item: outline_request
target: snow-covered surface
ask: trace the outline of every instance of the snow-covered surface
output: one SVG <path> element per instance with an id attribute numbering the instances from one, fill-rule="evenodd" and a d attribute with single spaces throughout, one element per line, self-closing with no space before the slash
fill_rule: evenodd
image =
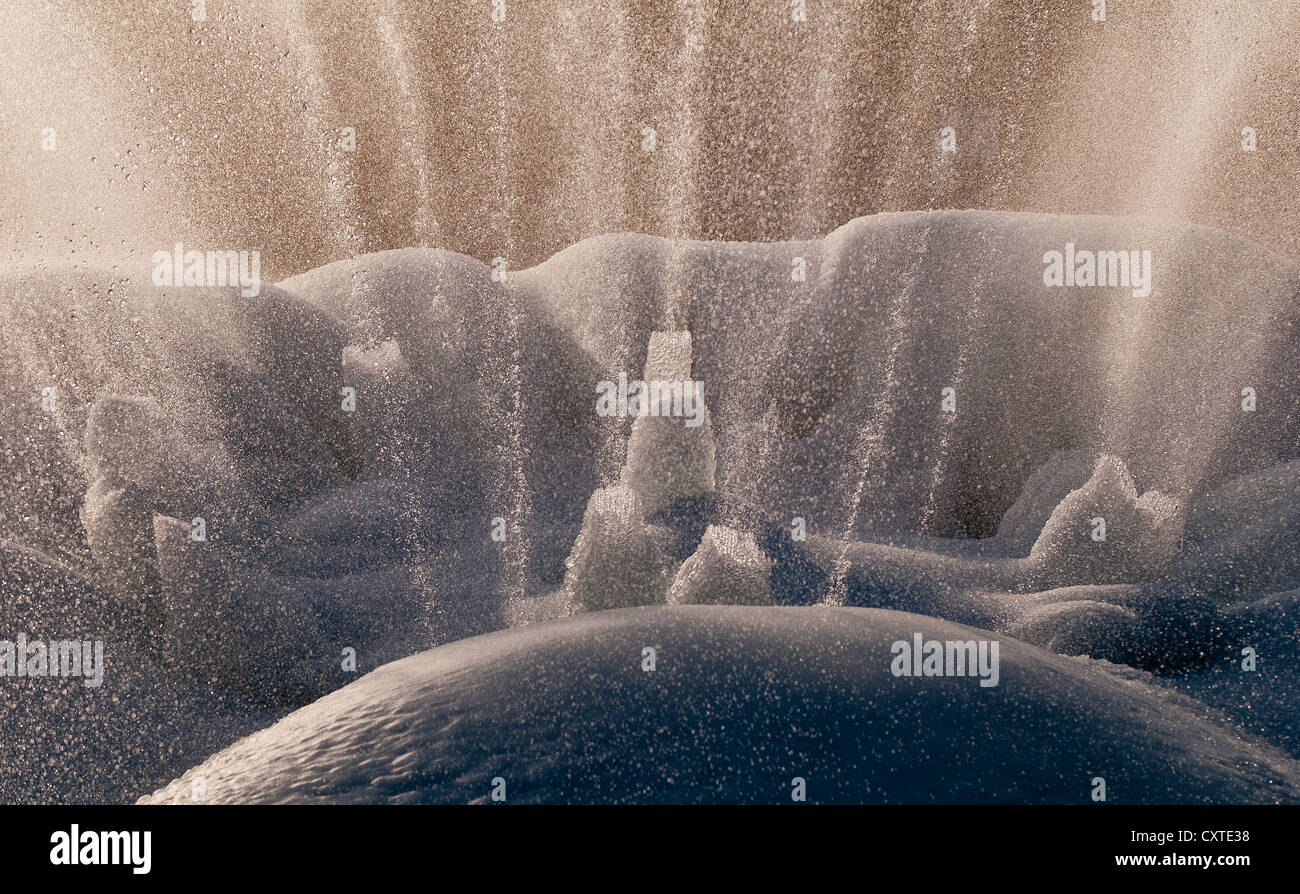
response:
<path id="1" fill-rule="evenodd" d="M 571 611 L 588 611 L 648 604 L 662 601 L 666 586 L 662 556 L 646 525 L 641 500 L 635 491 L 624 485 L 596 490 L 590 498 L 581 529 L 569 558 L 565 586 Z"/>
<path id="2" fill-rule="evenodd" d="M 121 800 L 151 789 L 256 727 L 396 659 L 480 634 L 633 604 L 770 601 L 904 610 L 994 631 L 1013 655 L 1019 641 L 1153 673 L 1134 712 L 1154 711 L 1157 699 L 1197 698 L 1273 744 L 1300 756 L 1300 665 L 1295 633 L 1300 481 L 1300 271 L 1288 261 L 1225 233 L 1169 221 L 950 211 L 883 214 L 850 222 L 822 240 L 775 244 L 676 242 L 625 233 L 591 238 L 499 283 L 479 260 L 435 249 L 406 249 L 341 260 L 243 298 L 232 289 L 155 289 L 145 276 L 79 266 L 0 274 L 0 635 L 105 636 L 110 672 L 102 689 L 0 680 L 16 743 L 0 756 L 0 801 Z M 1041 253 L 1066 244 L 1152 250 L 1154 290 L 1043 288 Z M 625 373 L 702 381 L 707 423 L 596 415 L 597 383 Z M 993 799 L 991 756 L 960 797 Z M 1222 801 L 1248 798 L 1245 782 L 1214 774 Z M 909 716 L 954 730 L 963 720 L 927 711 Z M 1203 753 L 1171 730 L 1165 739 L 1192 760 Z M 806 259 L 807 282 L 789 279 L 794 256 Z M 752 748 L 782 748 L 775 725 Z M 956 412 L 941 410 L 942 388 L 955 389 Z M 597 622 L 574 617 L 542 637 Z M 1175 797 L 1129 785 L 1132 799 Z M 1256 411 L 1241 408 L 1244 387 L 1258 394 Z M 195 518 L 205 520 L 206 541 L 188 536 Z M 355 389 L 355 410 L 342 410 L 343 388 Z M 1245 648 L 1257 650 L 1256 670 L 1242 667 Z M 678 613 L 646 611 L 676 629 Z M 893 755 L 863 776 L 888 774 Z"/>
<path id="3" fill-rule="evenodd" d="M 770 562 L 761 550 L 752 534 L 717 525 L 709 525 L 695 553 L 681 565 L 667 594 L 669 604 L 738 604 L 763 605 L 773 603 L 770 588 Z"/>
<path id="4" fill-rule="evenodd" d="M 509 803 L 604 802 L 790 802 L 794 777 L 804 778 L 811 802 L 1089 802 L 1093 777 L 1103 777 L 1110 802 L 1268 802 L 1300 799 L 1300 764 L 1209 719 L 1193 705 L 1140 682 L 1124 680 L 1082 660 L 1066 658 L 1008 639 L 1002 641 L 999 685 L 982 688 L 975 677 L 908 679 L 891 675 L 891 644 L 920 632 L 936 640 L 984 640 L 990 634 L 935 619 L 890 611 L 823 607 L 685 606 L 617 610 L 477 637 L 392 663 L 230 747 L 144 800 L 148 803 L 190 803 L 197 778 L 212 802 L 488 803 L 499 776 Z M 655 670 L 643 670 L 646 647 L 655 649 Z"/>

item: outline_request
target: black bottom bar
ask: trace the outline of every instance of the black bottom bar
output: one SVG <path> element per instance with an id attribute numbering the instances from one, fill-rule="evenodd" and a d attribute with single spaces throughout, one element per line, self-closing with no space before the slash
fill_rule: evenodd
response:
<path id="1" fill-rule="evenodd" d="M 1113 875 L 1174 882 L 1191 873 L 1227 884 L 1253 871 L 1282 871 L 1295 861 L 1287 831 L 1300 817 L 1297 807 L 822 807 L 808 805 L 768 808 L 694 807 L 499 807 L 9 807 L 1 848 L 7 878 L 15 881 L 29 874 L 55 878 L 229 882 L 366 883 L 409 877 L 435 885 L 468 876 L 489 884 L 530 875 L 538 882 L 583 878 L 636 887 L 666 883 L 682 872 L 714 878 L 800 875 L 810 882 L 823 872 L 848 873 L 868 883 L 891 877 L 953 881 L 953 873 L 1052 873 L 1051 878 L 1089 879 Z M 144 865 L 144 839 L 90 833 L 148 832 L 148 873 L 135 872 Z M 75 827 L 82 846 L 73 865 L 66 845 Z M 112 858 L 117 847 L 117 865 L 84 865 L 82 857 Z"/>

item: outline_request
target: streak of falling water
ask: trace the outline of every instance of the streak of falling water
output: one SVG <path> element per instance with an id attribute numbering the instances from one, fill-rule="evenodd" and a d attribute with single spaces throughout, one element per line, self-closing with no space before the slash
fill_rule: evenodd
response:
<path id="1" fill-rule="evenodd" d="M 987 281 L 989 267 L 979 267 L 981 272 L 972 278 L 967 299 L 961 304 L 969 308 L 964 324 L 964 330 L 948 381 L 942 387 L 953 387 L 957 402 L 957 412 L 939 412 L 940 429 L 934 468 L 932 472 L 927 501 L 921 512 L 920 527 L 923 532 L 950 535 L 950 531 L 934 531 L 934 521 L 938 508 L 940 490 L 951 485 L 950 479 L 953 430 L 964 399 L 963 388 L 969 357 L 970 347 L 979 331 L 980 293 L 983 283 Z M 937 400 L 942 395 L 934 395 Z"/>
<path id="2" fill-rule="evenodd" d="M 440 234 L 438 223 L 433 216 L 434 201 L 428 172 L 431 160 L 427 133 L 433 117 L 417 85 L 402 24 L 389 15 L 378 15 L 376 25 L 382 44 L 386 68 L 394 78 L 397 115 L 388 116 L 404 120 L 406 134 L 403 144 L 410 154 L 409 162 L 416 179 L 417 206 L 411 224 L 413 244 L 422 247 L 438 246 Z M 438 604 L 438 592 L 433 552 L 425 542 L 410 544 L 420 559 L 412 568 L 411 584 L 423 595 L 426 612 L 424 617 L 425 635 L 431 645 L 437 643 L 436 631 L 445 630 L 449 623 L 446 607 Z M 428 297 L 435 308 L 445 301 L 442 291 L 446 263 L 444 254 L 438 253 L 435 260 L 434 294 Z M 353 288 L 367 289 L 368 273 L 360 267 L 354 274 Z M 422 519 L 413 519 L 412 530 L 422 527 Z"/>
<path id="3" fill-rule="evenodd" d="M 799 184 L 792 231 L 798 238 L 824 239 L 828 234 L 827 208 L 833 182 L 832 159 L 845 86 L 845 62 L 847 54 L 839 12 L 831 7 L 819 10 L 818 25 L 820 32 L 836 35 L 831 51 L 818 54 L 818 68 L 804 91 L 792 89 L 785 93 L 785 119 L 792 134 L 799 140 L 811 130 L 816 134 L 811 147 L 801 153 L 798 176 Z M 735 515 L 737 507 L 724 507 L 729 523 L 745 526 L 765 520 L 763 508 L 771 503 L 771 493 L 765 501 L 761 483 L 781 481 L 782 452 L 778 447 L 782 440 L 778 433 L 780 414 L 774 397 L 762 418 L 756 421 L 757 452 L 753 457 L 756 505 L 746 507 L 751 516 Z M 807 245 L 791 241 L 789 253 L 809 259 L 812 279 L 797 283 L 785 277 L 791 293 L 774 323 L 773 333 L 780 339 L 786 338 L 796 315 L 803 309 L 800 292 L 815 289 L 820 265 L 812 266 Z M 794 26 L 808 29 L 807 21 Z"/>
<path id="4" fill-rule="evenodd" d="M 410 165 L 416 176 L 418 204 L 412 226 L 417 245 L 424 247 L 438 244 L 438 222 L 432 218 L 433 202 L 430 185 L 429 167 L 428 126 L 433 119 L 429 109 L 415 83 L 410 58 L 402 28 L 389 15 L 380 15 L 376 22 L 383 44 L 388 69 L 393 73 L 397 88 L 396 99 L 405 119 L 407 135 L 403 143 L 410 153 Z"/>
<path id="5" fill-rule="evenodd" d="M 510 371 L 509 376 L 512 387 L 507 423 L 507 453 L 502 467 L 513 467 L 509 493 L 500 495 L 503 502 L 509 501 L 511 514 L 506 551 L 508 572 L 514 579 L 516 596 L 526 596 L 527 545 L 523 535 L 524 522 L 531 517 L 531 502 L 525 468 L 522 410 L 523 405 L 521 360 L 522 354 L 519 324 L 519 297 L 511 272 L 501 286 L 501 293 L 505 299 L 509 328 Z M 518 200 L 515 194 L 509 166 L 511 129 L 508 114 L 505 61 L 509 52 L 506 20 L 492 25 L 493 36 L 492 48 L 495 64 L 498 117 L 493 126 L 497 155 L 496 194 L 497 231 L 503 235 L 504 249 L 502 255 L 508 263 L 514 257 L 512 224 Z"/>
<path id="6" fill-rule="evenodd" d="M 947 386 L 955 389 L 958 413 L 961 406 L 964 380 L 969 360 L 969 348 L 979 330 L 980 292 L 990 275 L 989 267 L 979 266 L 974 274 L 968 277 L 968 299 L 960 303 L 969 309 L 964 322 L 965 327 Z M 951 485 L 950 476 L 951 445 L 957 413 L 940 412 L 939 420 L 940 432 L 927 500 L 920 517 L 920 528 L 924 533 L 952 533 L 934 531 L 934 521 L 938 508 L 940 489 Z M 965 23 L 963 40 L 955 51 L 955 63 L 962 68 L 971 65 L 971 54 L 989 7 L 989 0 L 981 0 L 963 7 Z M 933 197 L 929 203 L 933 209 Z"/>
<path id="7" fill-rule="evenodd" d="M 325 122 L 342 124 L 340 118 L 333 113 L 318 47 L 313 43 L 302 4 L 294 4 L 286 18 L 291 48 L 298 59 L 299 82 L 306 86 L 307 100 L 303 106 L 308 132 L 318 152 L 323 152 L 324 180 L 327 198 L 326 206 L 331 216 L 331 229 L 338 239 L 338 258 L 354 257 L 367 253 L 370 242 L 355 223 L 362 218 L 358 204 L 353 198 L 350 185 L 355 180 L 349 153 L 342 151 L 336 138 L 342 135 Z M 359 265 L 352 273 L 351 325 L 371 337 L 378 331 L 367 272 Z M 325 109 L 324 117 L 312 111 L 314 100 Z"/>
<path id="8" fill-rule="evenodd" d="M 890 309 L 890 317 L 885 342 L 889 346 L 883 383 L 872 411 L 871 418 L 864 427 L 855 452 L 861 458 L 860 470 L 850 504 L 843 542 L 832 573 L 832 582 L 825 603 L 843 605 L 847 600 L 848 545 L 857 525 L 863 503 L 869 491 L 878 490 L 879 481 L 870 481 L 880 463 L 887 430 L 902 387 L 898 377 L 899 354 L 907 347 L 904 339 L 911 315 L 912 298 L 924 259 L 929 251 L 931 232 L 928 222 L 920 235 L 920 244 L 914 252 L 915 263 Z M 895 161 L 885 179 L 888 190 L 902 178 L 901 155 Z M 919 93 L 925 84 L 926 66 L 918 65 L 912 72 L 913 88 Z M 967 7 L 968 33 L 973 34 L 978 24 L 978 13 L 974 13 Z M 965 60 L 970 42 L 962 47 L 961 59 Z M 932 211 L 935 199 L 932 192 L 928 205 Z M 988 5 L 981 0 L 978 4 L 982 11 Z"/>
<path id="9" fill-rule="evenodd" d="M 899 356 L 908 346 L 905 336 L 913 313 L 913 295 L 922 264 L 929 250 L 931 230 L 927 222 L 919 236 L 920 243 L 913 252 L 916 262 L 890 306 L 889 321 L 883 343 L 889 346 L 885 361 L 884 377 L 869 419 L 863 427 L 854 454 L 860 458 L 860 470 L 849 506 L 849 512 L 840 550 L 833 568 L 831 585 L 823 602 L 832 605 L 844 605 L 847 601 L 848 546 L 854 534 L 864 499 L 869 489 L 875 491 L 880 481 L 869 481 L 878 471 L 887 430 L 902 387 L 898 374 Z"/>
<path id="10" fill-rule="evenodd" d="M 799 195 L 794 232 L 801 238 L 825 237 L 827 228 L 844 221 L 827 221 L 828 206 L 833 190 L 835 173 L 832 169 L 832 153 L 837 147 L 838 124 L 844 114 L 843 98 L 852 92 L 846 88 L 846 59 L 850 58 L 844 35 L 853 32 L 841 20 L 840 12 L 829 5 L 818 11 L 818 31 L 835 35 L 832 48 L 817 53 L 818 67 L 810 82 L 812 88 L 801 93 L 791 90 L 788 95 L 798 98 L 788 113 L 789 124 L 798 140 L 811 130 L 817 135 L 802 160 Z M 805 22 L 796 27 L 810 27 Z"/>
<path id="11" fill-rule="evenodd" d="M 686 329 L 690 327 L 691 296 L 686 293 L 682 240 L 696 234 L 698 224 L 695 204 L 699 182 L 699 127 L 693 98 L 704 76 L 705 42 L 711 14 L 708 4 L 700 0 L 678 0 L 678 17 L 685 20 L 684 40 L 672 69 L 679 73 L 671 98 L 674 107 L 662 109 L 664 119 L 672 121 L 668 134 L 659 133 L 659 138 L 667 137 L 667 230 L 670 240 L 662 285 L 667 298 L 665 312 L 667 329 Z"/>
<path id="12" fill-rule="evenodd" d="M 570 245 L 595 235 L 624 231 L 625 227 L 624 191 L 628 178 L 625 152 L 610 152 L 608 142 L 627 140 L 626 122 L 634 119 L 630 101 L 635 92 L 628 46 L 630 38 L 625 10 L 613 8 L 608 19 L 590 17 L 573 8 L 556 11 L 560 39 L 547 41 L 541 49 L 547 56 L 547 68 L 559 74 L 556 91 L 568 93 L 578 131 L 565 148 L 568 161 L 565 182 L 576 185 L 560 213 L 581 215 L 577 221 L 560 221 Z M 610 70 L 599 72 L 599 77 L 586 75 L 594 63 Z M 591 47 L 601 46 L 600 58 L 593 58 Z"/>
<path id="13" fill-rule="evenodd" d="M 773 498 L 783 499 L 786 492 L 782 492 L 780 485 L 785 478 L 787 456 L 784 446 L 788 441 L 780 434 L 781 414 L 777 399 L 772 397 L 763 416 L 757 421 L 755 435 L 758 447 L 752 461 L 752 469 L 746 470 L 746 477 L 755 482 L 753 505 L 748 507 L 750 516 L 735 516 L 728 519 L 731 523 L 742 526 L 768 522 L 767 508 L 773 504 Z M 817 298 L 825 239 L 814 242 L 787 242 L 791 256 L 805 257 L 811 276 L 807 281 L 797 282 L 785 273 L 787 297 L 775 319 L 771 332 L 777 344 L 787 345 L 795 322 Z M 782 501 L 781 512 L 787 508 Z"/>
<path id="14" fill-rule="evenodd" d="M 561 40 L 547 42 L 552 65 L 568 77 L 580 80 L 571 88 L 583 91 L 574 100 L 578 109 L 595 111 L 581 116 L 582 131 L 598 138 L 585 138 L 582 132 L 568 154 L 571 159 L 566 179 L 578 187 L 572 200 L 581 215 L 575 232 L 571 224 L 572 242 L 595 235 L 621 232 L 627 229 L 626 195 L 629 180 L 627 154 L 623 151 L 608 151 L 609 145 L 620 146 L 640 133 L 629 133 L 626 122 L 635 121 L 634 99 L 637 95 L 632 50 L 632 35 L 625 6 L 619 4 L 610 10 L 608 20 L 587 16 L 572 8 L 560 11 Z M 598 476 L 602 486 L 613 486 L 620 478 L 627 453 L 631 425 L 609 425 L 602 428 Z M 591 262 L 609 268 L 602 285 L 609 290 L 622 290 L 626 281 L 615 260 L 599 256 Z M 610 376 L 618 370 L 630 371 L 632 347 L 628 338 L 616 338 Z M 605 69 L 600 80 L 583 77 L 593 63 L 591 47 L 602 46 L 609 63 L 598 62 Z"/>
<path id="15" fill-rule="evenodd" d="M 328 199 L 327 207 L 332 216 L 332 231 L 337 235 L 340 258 L 365 252 L 364 240 L 355 223 L 359 215 L 348 185 L 354 181 L 347 153 L 339 151 L 336 138 L 339 134 L 327 122 L 338 123 L 331 110 L 329 90 L 322 74 L 323 69 L 319 49 L 313 42 L 302 4 L 292 4 L 286 20 L 292 50 L 298 61 L 298 80 L 305 88 L 306 97 L 303 107 L 309 138 L 318 153 L 323 153 L 324 181 Z M 312 110 L 317 102 L 326 110 L 325 117 Z"/>

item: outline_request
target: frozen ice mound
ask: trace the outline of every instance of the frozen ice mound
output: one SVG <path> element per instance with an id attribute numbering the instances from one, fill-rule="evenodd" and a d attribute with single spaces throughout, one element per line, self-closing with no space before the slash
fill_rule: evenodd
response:
<path id="1" fill-rule="evenodd" d="M 1295 711 L 1219 670 L 1244 635 L 1237 609 L 1300 585 L 1295 549 L 1300 410 L 1300 274 L 1295 265 L 1239 238 L 1171 221 L 950 211 L 880 215 L 853 221 L 821 240 L 767 244 L 679 242 L 625 233 L 589 239 L 498 283 L 487 264 L 449 252 L 417 248 L 344 259 L 244 298 L 231 289 L 155 289 L 145 277 L 81 266 L 0 275 L 0 540 L 71 572 L 178 693 L 225 685 L 290 706 L 352 678 L 336 673 L 340 649 L 356 647 L 361 671 L 449 640 L 583 610 L 662 602 L 685 567 L 725 584 L 695 588 L 694 600 L 760 599 L 763 562 L 772 602 L 809 605 L 842 585 L 849 605 L 909 610 L 1171 675 L 1215 677 L 1200 690 Z M 1151 248 L 1156 288 L 1143 299 L 1121 289 L 1043 289 L 1041 254 L 1071 241 L 1082 247 Z M 703 382 L 707 423 L 595 414 L 598 381 L 636 373 Z M 60 583 L 3 566 L 4 606 L 59 614 Z M 1286 613 L 1263 612 L 1252 625 L 1276 667 Z M 184 540 L 193 518 L 206 520 L 207 541 Z M 705 531 L 736 531 L 734 556 Z M 790 279 L 793 258 L 807 262 L 807 281 Z M 956 412 L 941 410 L 943 388 L 955 389 Z M 1249 386 L 1259 406 L 1246 413 L 1238 397 Z M 46 780 L 58 777 L 53 755 L 37 774 Z M 808 529 L 807 542 L 790 538 L 795 518 Z M 1106 521 L 1106 540 L 1092 539 L 1094 517 Z"/>
<path id="2" fill-rule="evenodd" d="M 1002 628 L 1010 635 L 1065 655 L 1082 655 L 1156 672 L 1202 666 L 1221 655 L 1233 625 L 1214 602 L 1170 585 L 1127 585 L 1111 586 L 1076 586 L 1034 594 L 1019 603 L 1017 615 Z"/>
<path id="3" fill-rule="evenodd" d="M 153 521 L 165 619 L 163 652 L 166 669 L 179 677 L 237 692 L 258 705 L 293 706 L 304 704 L 378 666 L 436 643 L 479 633 L 500 625 L 492 599 L 467 604 L 450 597 L 444 585 L 427 585 L 428 568 L 410 562 L 327 577 L 286 575 L 231 560 L 218 544 L 194 541 L 188 524 L 156 514 Z"/>
<path id="4" fill-rule="evenodd" d="M 709 525 L 695 553 L 685 561 L 678 570 L 667 595 L 667 603 L 677 605 L 706 604 L 769 605 L 773 602 L 770 584 L 771 563 L 758 545 L 753 535 L 723 526 Z"/>
<path id="5" fill-rule="evenodd" d="M 155 516 L 155 538 L 165 614 L 164 651 L 169 667 L 199 683 L 232 686 L 273 703 L 302 704 L 345 682 L 341 659 L 330 663 L 337 672 L 333 686 L 312 680 L 313 663 L 326 632 L 312 611 L 308 595 L 300 588 L 276 587 L 269 574 L 256 572 L 240 573 L 231 568 L 215 545 L 192 540 L 190 524 L 163 516 Z"/>
<path id="6" fill-rule="evenodd" d="M 15 633 L 24 632 L 35 638 L 54 636 L 61 638 L 72 636 L 80 630 L 112 636 L 121 636 L 141 623 L 138 606 L 122 600 L 114 593 L 97 584 L 89 565 L 79 568 L 69 566 L 43 552 L 7 539 L 0 539 L 0 619 L 6 628 L 0 639 L 11 639 Z"/>
<path id="7" fill-rule="evenodd" d="M 1152 491 L 1139 497 L 1132 478 L 1121 459 L 1111 456 L 1100 457 L 1088 482 L 1066 495 L 1052 512 L 1029 553 L 1029 566 L 1045 583 L 1056 584 L 1083 582 L 1104 583 L 1147 579 L 1159 573 L 1173 559 L 1182 530 L 1180 505 L 1163 495 Z"/>
<path id="8" fill-rule="evenodd" d="M 1205 669 L 1197 673 L 1167 677 L 1168 684 L 1215 706 L 1243 728 L 1283 747 L 1292 755 L 1300 755 L 1300 728 L 1296 723 L 1296 705 L 1300 703 L 1300 608 L 1300 590 L 1290 590 L 1251 601 L 1232 604 L 1223 610 L 1225 625 L 1224 648 Z"/>
<path id="9" fill-rule="evenodd" d="M 355 355 L 392 343 L 404 366 L 393 376 L 360 375 L 368 393 L 358 393 L 357 442 L 394 446 L 379 461 L 394 474 L 408 475 L 412 465 L 436 464 L 468 493 L 481 493 L 491 509 L 488 516 L 512 519 L 512 547 L 528 572 L 547 584 L 558 584 L 565 574 L 564 557 L 580 526 L 586 499 L 598 484 L 596 451 L 601 441 L 593 409 L 599 375 L 592 360 L 539 297 L 525 271 L 510 271 L 504 281 L 494 280 L 492 268 L 464 255 L 436 249 L 401 249 L 342 260 L 285 280 L 280 286 L 328 314 L 344 328 Z M 520 489 L 528 496 L 517 505 Z"/>
<path id="10" fill-rule="evenodd" d="M 569 556 L 565 587 L 571 612 L 577 612 L 645 605 L 663 601 L 667 584 L 664 573 L 663 558 L 646 524 L 640 500 L 636 492 L 624 485 L 596 490 L 589 500 L 581 529 Z"/>
<path id="11" fill-rule="evenodd" d="M 798 592 L 797 604 L 827 599 L 838 558 L 844 559 L 845 605 L 899 609 L 993 629 L 1064 654 L 1084 655 L 1157 672 L 1180 671 L 1204 666 L 1222 653 L 1230 626 L 1220 602 L 1198 594 L 1194 588 L 1159 580 L 1104 585 L 1080 583 L 1042 589 L 1042 576 L 1028 571 L 1026 559 L 951 556 L 874 543 L 841 544 L 824 538 L 811 538 L 807 544 L 788 545 L 772 575 L 783 579 L 782 592 Z"/>
<path id="12" fill-rule="evenodd" d="M 390 664 L 228 748 L 141 802 L 187 803 L 194 778 L 202 777 L 212 803 L 487 803 L 502 783 L 508 803 L 789 803 L 795 778 L 803 779 L 811 803 L 1089 803 L 1093 778 L 1103 777 L 1111 803 L 1295 802 L 1300 799 L 1300 764 L 1213 718 L 1189 700 L 1008 638 L 1001 641 L 999 685 L 986 688 L 970 677 L 901 678 L 891 675 L 891 644 L 919 633 L 940 640 L 981 640 L 992 634 L 928 617 L 881 610 L 736 606 L 659 606 L 598 613 L 468 639 Z M 647 647 L 655 651 L 654 671 L 643 670 Z"/>
<path id="13" fill-rule="evenodd" d="M 1300 534 L 1300 462 L 1293 462 L 1233 478 L 1199 497 L 1190 509 L 1185 531 L 1185 551 L 1176 561 L 1175 572 L 1202 592 L 1227 600 L 1249 598 L 1276 591 L 1291 590 L 1300 585 L 1300 553 L 1293 547 Z"/>
<path id="14" fill-rule="evenodd" d="M 186 471 L 187 451 L 172 452 L 179 444 L 220 449 L 228 455 L 241 481 L 265 500 L 281 504 L 355 472 L 352 449 L 332 409 L 339 386 L 341 334 L 328 318 L 304 303 L 268 285 L 256 299 L 225 288 L 158 289 L 142 279 L 101 269 L 71 267 L 0 275 L 0 318 L 7 333 L 0 356 L 0 375 L 6 386 L 1 393 L 5 477 L 22 483 L 0 495 L 0 523 L 6 532 L 56 554 L 74 553 L 84 548 L 79 519 L 81 498 L 101 464 L 108 477 L 135 476 L 137 485 L 168 488 L 164 467 L 175 477 Z M 98 431 L 90 426 L 93 409 L 98 406 Z M 40 525 L 22 526 L 23 517 L 41 519 Z"/>
<path id="15" fill-rule="evenodd" d="M 1069 494 L 1084 486 L 1093 476 L 1099 460 L 1097 455 L 1087 450 L 1055 451 L 1041 467 L 1032 473 L 1025 482 L 1018 497 L 1002 516 L 995 535 L 996 541 L 1004 545 L 1008 553 L 1027 557 L 1059 505 Z"/>
<path id="16" fill-rule="evenodd" d="M 640 415 L 634 420 L 622 478 L 639 496 L 646 516 L 652 518 L 682 502 L 712 494 L 716 467 L 714 438 L 702 384 L 693 379 L 690 332 L 653 332 L 650 337 L 642 380 L 652 389 L 659 382 L 670 383 L 685 392 L 678 403 L 692 406 L 705 405 L 698 425 L 680 415 Z M 655 400 L 657 392 L 651 391 L 643 400 Z"/>
<path id="17" fill-rule="evenodd" d="M 498 575 L 504 562 L 486 534 L 493 515 L 511 515 L 511 493 L 488 494 L 483 482 L 509 480 L 518 455 L 534 448 L 535 524 L 522 529 L 550 546 L 526 554 L 553 581 L 578 525 L 564 507 L 586 499 L 581 483 L 591 472 L 579 437 L 563 451 L 554 430 L 573 421 L 556 410 L 582 393 L 562 375 L 544 369 L 521 398 L 524 409 L 541 405 L 545 432 L 523 420 L 514 452 L 491 403 L 473 385 L 483 376 L 430 382 L 411 373 L 409 357 L 420 370 L 460 350 L 449 341 L 462 330 L 409 329 L 383 353 L 351 347 L 347 321 L 272 286 L 252 300 L 223 289 L 160 290 L 140 279 L 99 270 L 72 268 L 0 278 L 0 312 L 10 323 L 3 356 L 3 467 L 23 484 L 0 490 L 0 532 L 11 531 L 81 565 L 137 619 L 129 635 L 169 673 L 232 686 L 278 703 L 301 703 L 352 677 L 337 674 L 339 646 L 355 647 L 362 672 L 400 655 L 501 625 L 499 593 L 481 583 Z M 166 615 L 164 603 L 220 625 L 212 636 L 230 635 L 226 664 L 214 675 L 196 622 Z M 554 362 L 569 370 L 582 359 L 558 337 L 525 355 L 525 362 Z M 484 353 L 500 350 L 501 319 L 491 319 L 462 362 L 477 368 Z M 194 519 L 207 529 L 200 575 L 190 565 L 198 546 L 183 536 Z M 339 404 L 344 384 L 357 385 L 357 409 L 350 414 Z M 266 625 L 257 648 L 240 640 L 254 623 Z M 194 635 L 194 649 L 176 648 L 179 633 Z M 42 410 L 46 387 L 54 389 L 57 406 Z M 156 521 L 171 534 L 155 538 Z M 444 412 L 459 400 L 460 417 Z"/>
<path id="18" fill-rule="evenodd" d="M 204 458 L 173 429 L 155 400 L 148 398 L 104 397 L 95 401 L 91 408 L 85 433 L 85 453 L 91 470 L 100 478 L 119 486 L 130 485 L 163 502 L 180 498 L 202 487 L 203 479 L 199 470 Z"/>
<path id="19" fill-rule="evenodd" d="M 1169 567 L 1179 547 L 1184 509 L 1178 501 L 1153 491 L 1141 496 L 1119 458 L 1063 451 L 1029 481 L 993 539 L 941 546 L 931 538 L 891 538 L 890 542 L 848 542 L 816 534 L 805 544 L 782 545 L 780 577 L 800 563 L 804 582 L 813 581 L 818 601 L 828 599 L 836 570 L 843 576 L 846 605 L 897 608 L 995 629 L 1064 654 L 1083 655 L 1160 672 L 1203 666 L 1220 654 L 1229 625 L 1217 602 L 1182 582 Z"/>
<path id="20" fill-rule="evenodd" d="M 1284 432 L 1296 422 L 1299 399 L 1291 385 L 1298 368 L 1296 329 L 1300 280 L 1294 263 L 1219 232 L 1166 221 L 967 212 L 885 214 L 852 222 L 815 244 L 781 246 L 787 257 L 808 248 L 810 276 L 805 288 L 784 290 L 795 301 L 786 330 L 766 352 L 766 395 L 776 401 L 783 430 L 806 448 L 786 450 L 782 466 L 805 467 L 811 450 L 836 473 L 837 458 L 866 469 L 859 532 L 908 530 L 987 537 L 1033 473 L 1057 450 L 1087 449 L 1120 457 L 1142 488 L 1175 495 L 1294 458 L 1296 444 Z M 1028 272 L 1042 272 L 1042 253 L 1070 242 L 1083 247 L 1134 246 L 1153 251 L 1153 294 L 1139 300 L 1122 288 L 1047 289 Z M 1248 386 L 1267 398 L 1256 413 L 1242 412 L 1240 390 Z M 939 395 L 945 386 L 956 389 L 956 413 L 939 413 Z M 731 429 L 721 407 L 714 408 L 721 454 Z M 697 330 L 697 353 L 707 355 L 717 336 Z M 748 411 L 758 417 L 767 406 L 760 397 Z M 857 483 L 851 473 L 828 480 Z"/>

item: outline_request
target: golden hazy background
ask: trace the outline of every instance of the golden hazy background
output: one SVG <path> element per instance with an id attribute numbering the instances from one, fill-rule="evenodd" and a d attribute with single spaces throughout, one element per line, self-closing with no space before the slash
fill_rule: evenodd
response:
<path id="1" fill-rule="evenodd" d="M 819 236 L 855 217 L 893 209 L 974 208 L 1173 217 L 1215 226 L 1300 259 L 1300 2 L 1296 0 L 1109 0 L 1105 23 L 1092 21 L 1093 0 L 806 0 L 806 21 L 795 22 L 791 0 L 507 0 L 505 22 L 492 21 L 493 0 L 207 1 L 205 21 L 192 20 L 192 0 L 4 0 L 0 48 L 0 259 L 22 265 L 63 258 L 135 263 L 181 239 L 194 248 L 260 249 L 264 278 L 279 279 L 348 255 L 415 245 L 438 246 L 523 268 L 591 234 L 625 231 L 704 239 L 768 241 Z M 958 152 L 941 154 L 938 135 L 945 125 L 955 128 Z M 1257 130 L 1258 151 L 1242 152 L 1241 130 Z M 54 129 L 56 150 L 42 151 L 44 128 Z M 355 152 L 341 145 L 346 127 L 355 128 Z M 644 150 L 646 127 L 655 129 L 655 149 Z"/>

